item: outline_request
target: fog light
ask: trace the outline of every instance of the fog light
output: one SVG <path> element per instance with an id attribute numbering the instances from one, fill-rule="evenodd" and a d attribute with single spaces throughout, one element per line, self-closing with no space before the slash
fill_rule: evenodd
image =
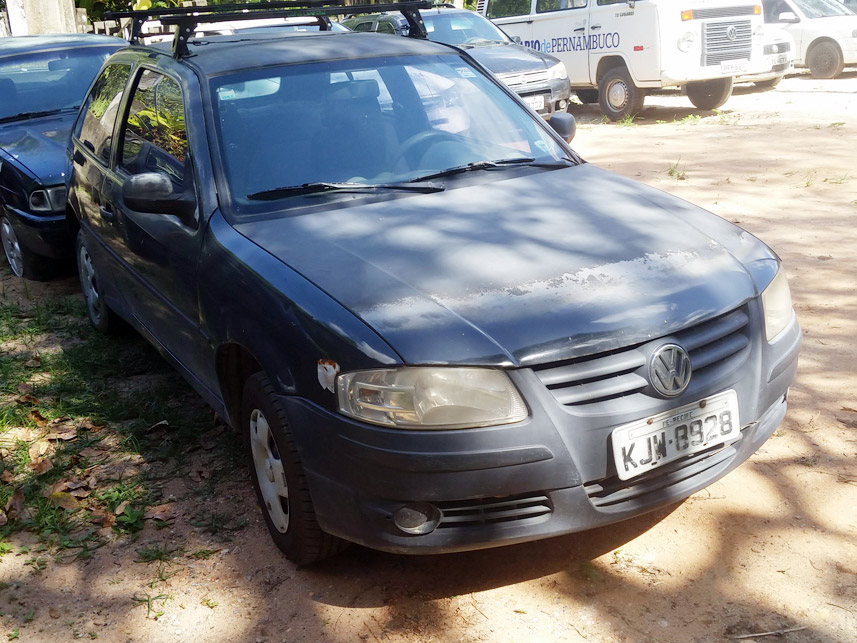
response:
<path id="1" fill-rule="evenodd" d="M 557 110 L 558 111 L 564 111 L 567 109 L 568 105 L 568 101 L 567 101 L 563 99 L 563 100 L 558 101 Z"/>
<path id="2" fill-rule="evenodd" d="M 396 512 L 393 518 L 395 525 L 402 531 L 409 534 L 422 535 L 430 533 L 436 529 L 439 523 L 441 516 L 440 509 L 429 503 L 413 503 L 402 507 Z"/>

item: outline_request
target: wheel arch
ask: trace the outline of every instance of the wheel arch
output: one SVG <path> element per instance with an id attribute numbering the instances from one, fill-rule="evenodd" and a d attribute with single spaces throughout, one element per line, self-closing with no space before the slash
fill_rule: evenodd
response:
<path id="1" fill-rule="evenodd" d="M 253 374 L 265 370 L 260 362 L 248 348 L 238 342 L 227 342 L 218 348 L 215 357 L 215 365 L 217 377 L 223 400 L 224 409 L 228 415 L 227 419 L 232 426 L 238 426 L 240 416 L 243 390 L 246 382 Z M 271 381 L 276 382 L 276 377 Z"/>
<path id="2" fill-rule="evenodd" d="M 610 70 L 617 67 L 622 67 L 630 74 L 630 70 L 624 58 L 618 55 L 612 55 L 610 56 L 605 56 L 599 60 L 595 80 L 596 85 L 601 82 L 601 80 L 606 73 Z"/>
<path id="3" fill-rule="evenodd" d="M 834 38 L 825 35 L 823 36 L 818 36 L 811 41 L 806 50 L 806 54 L 804 64 L 808 64 L 808 61 L 814 49 L 822 43 L 831 43 L 836 46 L 839 51 L 840 55 L 843 55 L 842 45 Z"/>

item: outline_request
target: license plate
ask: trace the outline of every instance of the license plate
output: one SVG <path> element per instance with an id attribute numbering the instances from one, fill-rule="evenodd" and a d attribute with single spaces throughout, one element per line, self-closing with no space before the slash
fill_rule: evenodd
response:
<path id="1" fill-rule="evenodd" d="M 741 60 L 724 61 L 720 63 L 721 69 L 721 73 L 726 74 L 733 74 L 746 72 L 748 67 L 748 59 L 739 59 Z"/>
<path id="2" fill-rule="evenodd" d="M 613 456 L 619 478 L 626 480 L 685 456 L 737 439 L 740 432 L 737 395 L 734 390 L 728 390 L 699 401 L 644 419 L 617 427 L 612 433 Z"/>
<path id="3" fill-rule="evenodd" d="M 529 96 L 522 96 L 523 100 L 533 109 L 537 111 L 543 110 L 545 105 L 544 96 L 542 95 L 531 95 Z"/>
<path id="4" fill-rule="evenodd" d="M 783 64 L 787 63 L 788 59 L 788 55 L 786 54 L 779 54 L 774 60 L 774 64 L 776 65 Z"/>

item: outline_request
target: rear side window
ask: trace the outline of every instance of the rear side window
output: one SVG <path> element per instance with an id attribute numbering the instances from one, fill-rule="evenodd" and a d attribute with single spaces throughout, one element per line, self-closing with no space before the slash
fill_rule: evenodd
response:
<path id="1" fill-rule="evenodd" d="M 104 69 L 93 86 L 83 106 L 83 118 L 79 125 L 80 129 L 76 134 L 83 144 L 100 159 L 105 162 L 109 159 L 113 130 L 119 110 L 122 94 L 130 74 L 130 66 L 126 64 L 111 64 Z"/>
<path id="2" fill-rule="evenodd" d="M 531 4 L 530 0 L 490 0 L 488 6 L 486 13 L 488 18 L 499 18 L 522 15 L 529 15 L 531 8 Z"/>
<path id="3" fill-rule="evenodd" d="M 187 151 L 187 135 L 181 90 L 176 80 L 146 68 L 141 74 L 133 95 L 125 125 L 120 164 L 122 168 L 132 174 L 147 172 L 159 172 L 167 174 L 177 186 L 182 186 L 184 179 L 185 162 Z"/>
<path id="4" fill-rule="evenodd" d="M 536 9 L 536 13 L 543 13 L 573 9 L 583 8 L 587 6 L 587 0 L 537 0 Z M 615 2 L 626 2 L 626 0 L 598 0 L 598 5 L 611 4 Z"/>

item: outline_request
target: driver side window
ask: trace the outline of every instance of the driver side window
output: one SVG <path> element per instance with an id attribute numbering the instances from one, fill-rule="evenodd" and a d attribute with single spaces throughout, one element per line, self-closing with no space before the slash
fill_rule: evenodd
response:
<path id="1" fill-rule="evenodd" d="M 131 174 L 147 172 L 160 172 L 170 177 L 177 189 L 181 188 L 184 181 L 187 150 L 187 136 L 183 103 L 180 87 L 174 79 L 145 68 L 140 76 L 135 89 L 124 125 L 124 138 L 122 144 L 120 166 Z"/>

